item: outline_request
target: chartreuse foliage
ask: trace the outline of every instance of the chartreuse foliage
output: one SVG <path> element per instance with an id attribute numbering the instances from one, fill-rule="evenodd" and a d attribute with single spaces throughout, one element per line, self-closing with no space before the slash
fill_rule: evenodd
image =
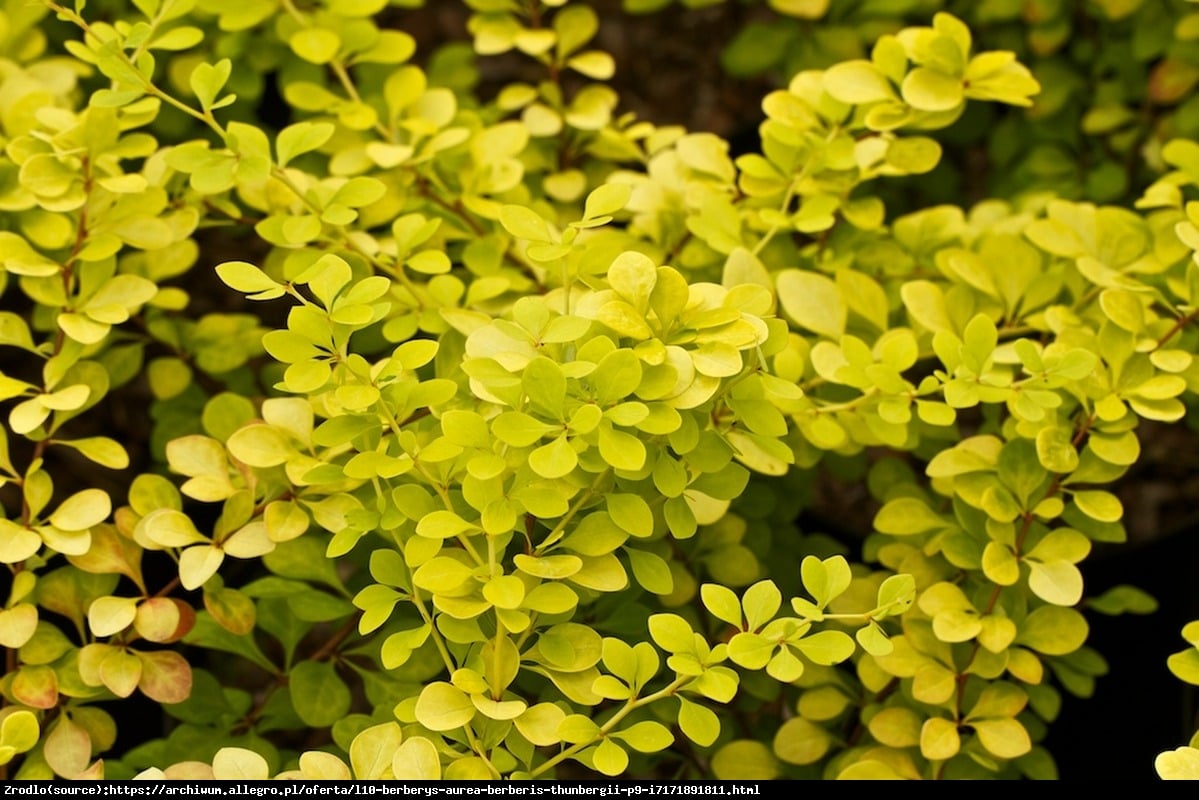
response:
<path id="1" fill-rule="evenodd" d="M 1199 11 L 1191 0 L 1088 0 L 1082 4 L 1059 0 L 761 0 L 774 14 L 753 15 L 731 37 L 719 56 L 725 70 L 736 77 L 789 76 L 806 69 L 821 69 L 867 56 L 878 38 L 906 24 L 924 24 L 939 10 L 953 13 L 997 50 L 1008 51 L 1029 68 L 1042 87 L 1025 115 L 998 114 L 993 106 L 974 104 L 947 141 L 960 157 L 943 161 L 935 172 L 938 180 L 921 183 L 920 195 L 958 205 L 962 191 L 1007 196 L 1041 190 L 1064 198 L 1131 205 L 1162 165 L 1156 150 L 1172 137 L 1199 138 L 1199 100 L 1194 91 L 1199 79 Z M 672 7 L 733 6 L 729 0 L 622 0 L 622 7 L 635 15 Z M 929 50 L 918 60 L 938 73 L 958 76 L 968 66 L 949 50 Z M 987 168 L 979 171 L 969 151 L 985 152 Z"/>
<path id="2" fill-rule="evenodd" d="M 1079 567 L 1096 543 L 1122 542 L 1124 509 L 1112 488 L 1140 458 L 1139 421 L 1181 421 L 1199 384 L 1196 350 L 1199 146 L 1183 136 L 1160 144 L 1161 174 L 1134 206 L 1031 183 L 983 202 L 906 207 L 883 196 L 940 168 L 938 133 L 981 104 L 1019 127 L 1050 89 L 1007 48 L 984 45 L 960 17 L 941 10 L 910 26 L 890 24 L 849 57 L 798 71 L 764 99 L 759 151 L 736 156 L 718 135 L 659 126 L 621 112 L 613 58 L 593 45 L 601 20 L 587 3 L 469 0 L 469 48 L 452 44 L 416 64 L 417 45 L 386 0 L 150 0 L 66 5 L 3 5 L 0 188 L 5 417 L 0 557 L 13 577 L 0 622 L 7 657 L 0 757 L 15 778 L 535 778 L 582 774 L 688 778 L 1050 778 L 1057 773 L 1042 741 L 1065 692 L 1087 697 L 1106 664 L 1088 645 L 1087 613 L 1151 612 L 1154 600 L 1130 586 L 1089 597 Z M 819 482 L 868 488 L 872 509 L 860 548 L 795 526 Z M 172 724 L 116 752 L 120 701 L 137 693 L 160 705 Z M 475 60 L 513 51 L 529 57 L 540 77 L 479 96 Z M 122 441 L 103 432 L 105 415 L 148 394 L 151 429 Z M 1158 760 L 1162 777 L 1195 777 L 1197 749 L 1182 748 Z M 272 81 L 290 115 L 273 128 L 254 111 Z M 830 3 L 770 2 L 780 12 L 819 20 Z M 1194 647 L 1169 660 L 1179 678 L 1199 683 Z M 1137 4 L 1099 3 L 1112 19 Z"/>

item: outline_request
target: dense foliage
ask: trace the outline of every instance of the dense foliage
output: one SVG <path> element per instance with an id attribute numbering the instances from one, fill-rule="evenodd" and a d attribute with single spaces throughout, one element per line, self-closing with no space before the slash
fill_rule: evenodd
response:
<path id="1" fill-rule="evenodd" d="M 768 84 L 752 148 L 732 150 L 726 136 L 632 114 L 615 88 L 622 65 L 597 43 L 603 25 L 618 15 L 625 27 L 719 1 L 466 0 L 459 40 L 428 45 L 408 32 L 421 0 L 4 0 L 0 6 L 0 401 L 0 558 L 12 576 L 1 620 L 0 764 L 15 778 L 752 778 L 1055 779 L 1057 766 L 1044 743 L 1066 696 L 1089 697 L 1106 661 L 1088 642 L 1092 616 L 1153 612 L 1155 599 L 1132 585 L 1089 593 L 1080 564 L 1127 537 L 1117 486 L 1142 456 L 1142 423 L 1188 425 L 1199 388 L 1199 203 L 1199 6 L 1180 0 L 755 2 L 718 55 L 728 76 Z M 1199 622 L 1185 628 L 1168 665 L 1179 681 L 1199 684 Z M 836 532 L 803 525 L 806 511 L 832 493 L 858 509 Z M 1157 757 L 1161 778 L 1199 778 L 1199 738 Z"/>

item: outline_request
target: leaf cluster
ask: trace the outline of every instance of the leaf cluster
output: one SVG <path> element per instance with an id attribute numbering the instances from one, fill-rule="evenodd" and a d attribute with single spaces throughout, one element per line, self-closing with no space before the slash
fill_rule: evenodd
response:
<path id="1" fill-rule="evenodd" d="M 13 578 L 0 618 L 8 669 L 0 683 L 0 760 L 15 778 L 484 779 L 593 775 L 671 778 L 1055 778 L 1043 741 L 1066 693 L 1088 697 L 1107 663 L 1088 643 L 1088 614 L 1150 613 L 1155 601 L 1133 586 L 1089 596 L 1081 567 L 1094 548 L 1127 539 L 1117 485 L 1141 457 L 1140 423 L 1186 421 L 1198 389 L 1199 155 L 1179 106 L 1135 193 L 1100 165 L 1076 182 L 1028 166 L 1046 160 L 1038 144 L 985 201 L 903 204 L 886 187 L 919 186 L 954 154 L 939 143 L 976 113 L 1005 114 L 992 142 L 1068 112 L 1046 60 L 1065 46 L 1058 13 L 1045 13 L 1015 48 L 1002 33 L 1038 4 L 982 3 L 970 16 L 939 9 L 914 25 L 898 18 L 835 59 L 793 60 L 783 83 L 763 99 L 759 148 L 737 155 L 719 135 L 657 125 L 620 110 L 613 58 L 596 45 L 600 15 L 583 1 L 468 0 L 470 48 L 439 50 L 425 67 L 385 0 L 168 0 L 35 6 L 11 0 L 0 7 L 1 291 L 0 559 Z M 797 523 L 825 484 L 866 489 L 857 538 L 843 541 Z M 1184 69 L 1195 21 L 1178 11 L 1165 46 L 1140 44 L 1133 66 L 1154 62 L 1153 104 Z M 1123 101 L 1103 90 L 1081 127 L 1140 170 L 1145 132 L 1117 136 Z M 503 53 L 527 59 L 539 81 L 509 83 L 487 100 L 474 90 L 478 64 Z M 120 701 L 140 693 L 170 721 L 116 753 Z M 773 10 L 837 28 L 876 5 L 777 1 Z M 1108 1 L 1095 19 L 1159 35 L 1161 11 Z M 255 114 L 269 74 L 290 112 L 276 127 Z M 1161 755 L 1161 777 L 1193 777 L 1195 748 Z M 138 440 L 105 432 L 106 417 L 142 407 Z M 1194 646 L 1168 660 L 1182 681 L 1199 678 Z M 748 29 L 725 56 L 735 72 L 755 35 Z"/>

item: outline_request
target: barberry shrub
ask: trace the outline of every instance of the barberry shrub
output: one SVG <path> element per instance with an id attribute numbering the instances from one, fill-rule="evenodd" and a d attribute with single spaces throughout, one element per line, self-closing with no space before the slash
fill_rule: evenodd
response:
<path id="1" fill-rule="evenodd" d="M 12 576 L 0 622 L 5 652 L 0 760 L 13 778 L 476 779 L 613 776 L 639 778 L 971 779 L 1056 778 L 1045 740 L 1066 694 L 1088 697 L 1106 662 L 1088 643 L 1090 614 L 1150 613 L 1155 599 L 1132 585 L 1090 595 L 1080 567 L 1095 547 L 1126 539 L 1116 487 L 1141 457 L 1141 421 L 1185 424 L 1199 388 L 1198 143 L 1190 92 L 1199 77 L 1199 15 L 1184 2 L 1094 1 L 1083 15 L 1058 2 L 852 4 L 771 0 L 722 54 L 730 75 L 770 75 L 754 148 L 736 153 L 722 135 L 634 116 L 613 87 L 621 65 L 595 41 L 612 8 L 577 0 L 466 0 L 460 40 L 428 46 L 407 31 L 420 0 L 4 0 L 0 14 L 0 243 L 1 559 Z M 804 526 L 805 511 L 831 493 L 857 509 L 848 537 Z M 1199 749 L 1183 745 L 1156 760 L 1161 778 L 1199 777 Z M 951 196 L 980 150 L 995 167 L 981 196 Z M 1199 629 L 1168 665 L 1181 680 L 1199 684 Z M 487 87 L 488 67 L 507 59 L 521 76 Z M 628 0 L 626 26 L 668 3 Z M 1066 93 L 1066 74 L 1094 91 Z"/>

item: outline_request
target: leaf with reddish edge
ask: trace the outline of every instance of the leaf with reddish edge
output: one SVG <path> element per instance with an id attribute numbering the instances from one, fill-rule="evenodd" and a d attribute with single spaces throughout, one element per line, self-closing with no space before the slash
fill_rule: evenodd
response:
<path id="1" fill-rule="evenodd" d="M 138 686 L 147 697 L 160 703 L 173 704 L 186 700 L 190 694 L 192 683 L 192 674 L 190 666 L 184 657 L 176 652 L 168 650 L 135 653 L 142 665 L 140 680 Z"/>
<path id="2" fill-rule="evenodd" d="M 176 598 L 152 597 L 139 604 L 134 622 L 134 629 L 146 640 L 157 643 L 168 643 L 180 640 L 191 630 L 195 622 L 195 611 L 189 604 Z"/>
<path id="3" fill-rule="evenodd" d="M 56 675 L 51 667 L 42 665 L 34 666 L 27 665 L 22 667 L 14 674 L 10 688 L 13 697 L 22 704 L 35 708 L 44 709 L 52 708 L 57 704 L 59 696 Z"/>
<path id="4" fill-rule="evenodd" d="M 253 629 L 256 618 L 256 609 L 252 600 L 242 592 L 221 586 L 214 589 L 205 588 L 203 595 L 204 606 L 221 627 L 236 635 L 248 635 Z"/>

